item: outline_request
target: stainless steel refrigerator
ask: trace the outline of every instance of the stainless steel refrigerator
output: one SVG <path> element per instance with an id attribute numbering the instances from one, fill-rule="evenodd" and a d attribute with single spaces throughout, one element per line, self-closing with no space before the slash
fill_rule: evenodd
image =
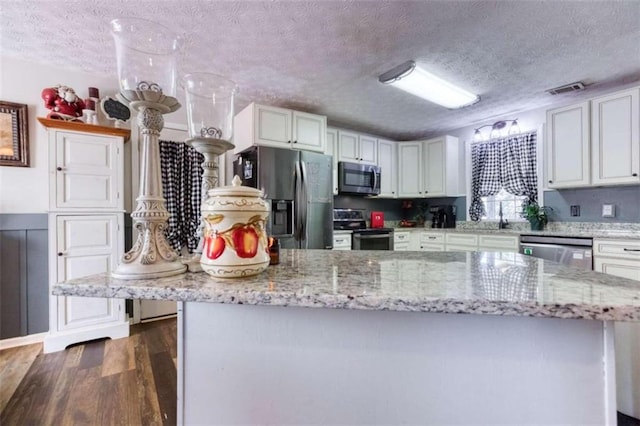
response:
<path id="1" fill-rule="evenodd" d="M 333 228 L 332 157 L 318 153 L 279 148 L 256 146 L 239 153 L 234 163 L 234 173 L 242 179 L 243 185 L 261 189 L 272 205 L 267 230 L 270 235 L 278 238 L 282 248 L 331 249 Z"/>

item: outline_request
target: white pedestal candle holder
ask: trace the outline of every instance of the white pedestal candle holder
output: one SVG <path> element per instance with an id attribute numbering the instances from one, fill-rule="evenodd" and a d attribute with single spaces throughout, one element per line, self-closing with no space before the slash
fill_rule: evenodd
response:
<path id="1" fill-rule="evenodd" d="M 124 254 L 120 264 L 112 274 L 115 278 L 126 279 L 157 278 L 180 274 L 186 271 L 186 266 L 182 264 L 177 254 L 171 247 L 165 237 L 169 215 L 166 206 L 166 201 L 162 195 L 162 186 L 159 151 L 159 136 L 164 124 L 163 114 L 175 111 L 180 108 L 179 102 L 174 98 L 152 90 L 126 90 L 117 95 L 118 99 L 138 112 L 138 123 L 142 136 L 142 144 L 139 194 L 135 211 L 131 215 L 139 234 L 131 250 Z"/>

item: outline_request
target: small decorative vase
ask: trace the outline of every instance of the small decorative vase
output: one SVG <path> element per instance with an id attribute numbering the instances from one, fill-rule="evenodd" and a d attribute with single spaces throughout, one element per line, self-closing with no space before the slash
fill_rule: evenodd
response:
<path id="1" fill-rule="evenodd" d="M 201 207 L 203 219 L 205 225 L 203 250 L 200 262 L 203 270 L 214 277 L 225 278 L 236 278 L 252 276 L 260 273 L 268 267 L 270 260 L 266 229 L 266 223 L 270 210 L 269 204 L 262 198 L 262 192 L 253 188 L 242 186 L 240 178 L 235 175 L 231 186 L 220 187 L 209 190 L 208 197 Z"/>

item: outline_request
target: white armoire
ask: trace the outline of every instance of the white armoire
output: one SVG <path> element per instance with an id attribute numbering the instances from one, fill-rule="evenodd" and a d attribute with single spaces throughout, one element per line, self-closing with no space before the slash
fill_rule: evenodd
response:
<path id="1" fill-rule="evenodd" d="M 116 266 L 124 250 L 124 186 L 123 172 L 124 144 L 130 135 L 130 130 L 40 118 L 40 122 L 49 130 L 49 279 L 50 286 L 58 282 L 98 273 L 111 272 Z M 62 350 L 72 344 L 102 338 L 121 338 L 129 335 L 129 325 L 125 312 L 125 300 L 115 299 L 54 296 L 50 294 L 49 313 L 49 332 L 44 341 L 44 353 Z"/>

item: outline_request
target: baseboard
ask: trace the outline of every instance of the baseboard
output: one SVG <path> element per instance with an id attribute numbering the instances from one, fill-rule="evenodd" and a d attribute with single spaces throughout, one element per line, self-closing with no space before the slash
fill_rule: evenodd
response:
<path id="1" fill-rule="evenodd" d="M 39 333 L 7 339 L 0 340 L 0 350 L 27 345 L 38 343 L 42 343 L 45 337 L 48 333 L 44 331 L 43 333 Z"/>

